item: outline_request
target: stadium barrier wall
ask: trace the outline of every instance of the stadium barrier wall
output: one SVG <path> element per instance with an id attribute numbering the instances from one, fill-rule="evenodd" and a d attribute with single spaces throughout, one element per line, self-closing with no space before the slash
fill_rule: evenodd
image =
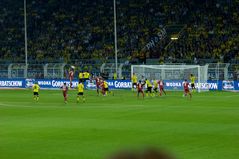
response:
<path id="1" fill-rule="evenodd" d="M 8 88 L 6 89 L 13 88 L 28 88 L 32 87 L 33 83 L 37 81 L 41 88 L 44 89 L 59 89 L 63 84 L 65 81 L 69 86 L 70 82 L 69 80 L 53 79 L 1 79 L 0 77 L 0 88 Z M 239 90 L 239 81 L 222 81 L 208 80 L 207 83 L 200 83 L 201 89 L 218 90 Z M 132 84 L 130 80 L 107 80 L 110 89 L 130 89 L 132 88 Z M 165 89 L 168 90 L 183 90 L 183 80 L 166 80 L 164 81 L 165 85 Z M 87 90 L 88 89 L 96 89 L 95 81 L 93 80 L 87 80 L 84 84 Z M 73 87 L 76 87 L 78 83 L 78 80 L 73 80 Z M 200 86 L 198 85 L 200 84 L 196 83 L 196 87 Z"/>

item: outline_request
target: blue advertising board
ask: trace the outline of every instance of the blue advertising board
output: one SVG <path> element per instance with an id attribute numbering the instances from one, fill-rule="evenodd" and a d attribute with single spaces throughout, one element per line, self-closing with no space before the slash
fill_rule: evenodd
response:
<path id="1" fill-rule="evenodd" d="M 234 90 L 235 89 L 234 85 L 234 81 L 227 80 L 223 80 L 225 81 L 222 81 L 222 90 Z"/>
<path id="2" fill-rule="evenodd" d="M 47 79 L 36 79 L 38 80 L 32 79 L 26 79 L 26 88 L 32 87 L 32 86 L 35 82 L 39 82 L 38 83 L 41 88 L 50 89 L 54 89 L 55 87 L 55 89 L 59 88 L 64 84 L 62 83 L 67 83 L 65 84 L 70 85 L 70 81 L 68 80 L 52 79 L 51 80 Z M 72 81 L 72 86 L 75 87 L 78 85 L 78 81 L 77 80 L 73 80 L 75 81 Z"/>
<path id="3" fill-rule="evenodd" d="M 107 80 L 108 86 L 109 84 L 109 89 L 130 89 L 132 88 L 132 84 L 130 80 Z M 89 89 L 96 89 L 96 85 L 95 80 L 87 80 L 85 84 L 86 88 Z"/>
<path id="4" fill-rule="evenodd" d="M 70 85 L 70 81 L 68 80 L 54 79 L 1 79 L 0 77 L 0 88 L 31 88 L 33 84 L 37 81 L 41 88 L 46 89 L 56 89 L 60 88 L 63 84 L 63 83 L 67 83 L 67 85 Z M 195 85 L 196 88 L 200 87 L 203 91 L 203 89 L 216 90 L 239 90 L 239 81 L 218 81 L 208 80 L 207 83 L 200 83 L 200 84 L 196 82 Z M 110 89 L 130 89 L 132 88 L 132 84 L 130 80 L 107 80 Z M 164 81 L 165 85 L 165 89 L 168 90 L 183 90 L 183 80 L 166 80 Z M 87 80 L 84 84 L 86 89 L 96 89 L 96 85 L 95 80 Z M 76 87 L 78 83 L 78 80 L 73 80 L 72 83 L 72 87 Z"/>
<path id="5" fill-rule="evenodd" d="M 0 79 L 0 88 L 25 88 L 25 79 Z"/>

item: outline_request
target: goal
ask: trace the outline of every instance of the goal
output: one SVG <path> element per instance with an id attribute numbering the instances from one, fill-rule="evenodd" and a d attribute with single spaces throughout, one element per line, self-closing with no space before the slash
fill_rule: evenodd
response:
<path id="1" fill-rule="evenodd" d="M 134 72 L 138 78 L 139 79 L 141 79 L 143 75 L 145 79 L 146 78 L 150 80 L 155 80 L 174 81 L 178 81 L 182 82 L 186 79 L 189 79 L 191 73 L 192 74 L 197 77 L 196 78 L 195 84 L 198 91 L 199 92 L 208 90 L 207 80 L 208 72 L 208 65 L 201 66 L 199 65 L 131 65 L 131 76 L 132 76 Z"/>

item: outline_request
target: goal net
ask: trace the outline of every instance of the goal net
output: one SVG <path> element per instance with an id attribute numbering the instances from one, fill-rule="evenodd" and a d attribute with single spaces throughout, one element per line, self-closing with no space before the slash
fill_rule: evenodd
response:
<path id="1" fill-rule="evenodd" d="M 203 66 L 197 65 L 131 65 L 131 76 L 132 76 L 134 72 L 138 78 L 139 79 L 146 78 L 150 80 L 155 80 L 174 81 L 180 81 L 181 83 L 186 79 L 190 82 L 190 75 L 192 74 L 197 77 L 196 78 L 195 84 L 198 91 L 198 92 L 210 90 L 208 88 L 207 81 L 208 69 L 208 65 Z"/>

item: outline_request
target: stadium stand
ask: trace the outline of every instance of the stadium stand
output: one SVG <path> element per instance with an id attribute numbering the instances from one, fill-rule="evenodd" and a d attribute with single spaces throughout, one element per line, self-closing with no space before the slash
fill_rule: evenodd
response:
<path id="1" fill-rule="evenodd" d="M 187 0 L 183 1 L 167 0 L 158 2 L 157 0 L 143 0 L 137 1 L 117 0 L 117 22 L 118 44 L 119 51 L 118 58 L 133 64 L 138 63 L 192 63 L 196 64 L 217 62 L 228 63 L 226 62 L 237 63 L 239 59 L 239 50 L 238 46 L 239 38 L 239 13 L 239 1 L 221 0 L 213 1 L 191 1 Z M 110 62 L 114 57 L 113 10 L 113 1 L 108 1 L 98 0 L 93 2 L 85 0 L 80 1 L 76 0 L 67 1 L 59 0 L 45 0 L 39 1 L 33 0 L 27 2 L 28 56 L 30 63 L 38 64 L 59 62 L 75 64 L 81 68 L 91 66 L 93 70 L 99 70 L 101 63 Z M 1 63 L 24 62 L 24 37 L 23 4 L 21 1 L 13 0 L 12 1 L 2 0 L 0 3 L 1 12 L 0 17 L 0 26 L 2 31 L 0 33 L 0 55 Z M 164 27 L 167 32 L 167 37 L 153 42 L 156 44 L 146 50 L 145 47 Z M 177 36 L 178 40 L 171 40 L 171 36 Z"/>

